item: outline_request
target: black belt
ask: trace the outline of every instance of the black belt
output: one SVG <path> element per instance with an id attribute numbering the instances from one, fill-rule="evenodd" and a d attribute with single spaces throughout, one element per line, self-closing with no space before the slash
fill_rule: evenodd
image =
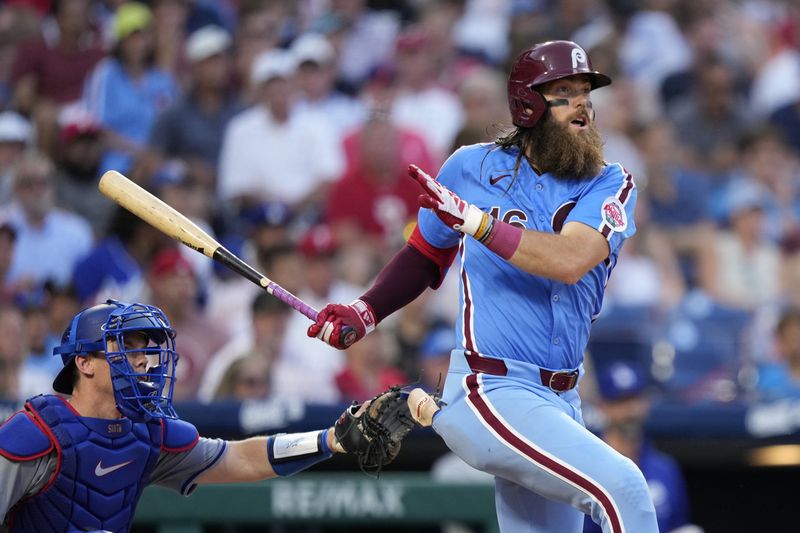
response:
<path id="1" fill-rule="evenodd" d="M 539 368 L 541 384 L 556 392 L 565 392 L 571 390 L 577 385 L 579 376 L 578 370 L 566 371 L 552 371 L 545 369 Z M 503 360 L 499 359 L 483 357 L 471 351 L 465 350 L 465 354 L 466 360 L 472 371 L 504 376 L 507 375 L 507 368 Z"/>

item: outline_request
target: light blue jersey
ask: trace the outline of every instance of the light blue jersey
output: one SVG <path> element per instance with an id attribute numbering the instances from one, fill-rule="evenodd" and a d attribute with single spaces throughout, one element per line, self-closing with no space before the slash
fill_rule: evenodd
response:
<path id="1" fill-rule="evenodd" d="M 428 244 L 445 250 L 460 246 L 461 316 L 456 330 L 461 347 L 453 350 L 442 396 L 443 407 L 434 418 L 433 427 L 455 453 L 472 466 L 495 476 L 498 524 L 502 533 L 580 533 L 586 513 L 608 533 L 657 533 L 656 515 L 643 475 L 632 461 L 621 455 L 584 427 L 576 382 L 582 373 L 582 360 L 592 321 L 600 311 L 604 290 L 624 240 L 635 233 L 633 215 L 637 192 L 632 177 L 618 164 L 608 164 L 591 180 L 562 181 L 548 174 L 538 175 L 524 158 L 515 176 L 516 150 L 506 151 L 490 143 L 459 148 L 442 167 L 438 180 L 465 201 L 506 222 L 530 230 L 557 234 L 567 222 L 576 221 L 595 229 L 608 239 L 610 255 L 573 285 L 526 273 L 473 239 L 446 226 L 430 209 L 419 210 L 419 233 Z"/>
<path id="2" fill-rule="evenodd" d="M 607 164 L 597 178 L 583 181 L 562 181 L 549 174 L 537 175 L 524 158 L 515 178 L 514 169 L 517 151 L 505 151 L 493 144 L 479 144 L 464 147 L 455 152 L 442 167 L 437 179 L 460 197 L 505 222 L 542 232 L 558 233 L 566 222 L 577 221 L 599 230 L 608 240 L 611 254 L 573 286 L 524 272 L 471 238 L 464 238 L 460 245 L 461 319 L 457 326 L 457 334 L 463 348 L 484 355 L 527 362 L 549 369 L 575 369 L 580 365 L 588 339 L 591 321 L 600 312 L 605 287 L 624 240 L 635 233 L 634 212 L 636 189 L 632 178 L 620 164 Z M 458 245 L 463 235 L 447 226 L 429 209 L 421 209 L 418 218 L 420 232 L 427 242 L 439 248 L 448 248 Z"/>

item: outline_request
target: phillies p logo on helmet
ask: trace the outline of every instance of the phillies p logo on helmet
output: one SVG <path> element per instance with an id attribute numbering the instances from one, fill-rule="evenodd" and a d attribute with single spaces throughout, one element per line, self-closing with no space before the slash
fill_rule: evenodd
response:
<path id="1" fill-rule="evenodd" d="M 581 47 L 577 47 L 572 50 L 571 54 L 572 64 L 572 68 L 575 69 L 585 66 L 587 61 L 587 57 L 585 52 Z"/>
<path id="2" fill-rule="evenodd" d="M 508 78 L 507 91 L 512 121 L 515 126 L 528 128 L 535 125 L 544 114 L 547 104 L 543 95 L 537 90 L 538 86 L 548 82 L 580 74 L 588 75 L 592 90 L 612 83 L 609 77 L 593 69 L 588 54 L 577 43 L 570 41 L 559 40 L 539 43 L 521 53 L 513 64 Z"/>

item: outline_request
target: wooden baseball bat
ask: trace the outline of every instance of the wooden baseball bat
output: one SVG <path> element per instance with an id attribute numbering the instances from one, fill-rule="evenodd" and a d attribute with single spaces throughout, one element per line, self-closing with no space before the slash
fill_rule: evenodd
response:
<path id="1" fill-rule="evenodd" d="M 284 302 L 315 322 L 319 312 L 255 269 L 233 253 L 228 250 L 202 229 L 182 214 L 117 171 L 109 170 L 102 175 L 98 186 L 100 191 L 107 197 L 165 234 L 220 263 L 259 286 L 275 297 Z M 356 333 L 353 328 L 346 327 L 343 333 L 344 344 L 348 346 L 355 341 Z"/>

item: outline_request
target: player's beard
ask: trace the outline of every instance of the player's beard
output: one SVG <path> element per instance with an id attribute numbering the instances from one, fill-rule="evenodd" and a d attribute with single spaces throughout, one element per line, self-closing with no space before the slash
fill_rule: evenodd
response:
<path id="1" fill-rule="evenodd" d="M 539 171 L 550 174 L 561 180 L 589 180 L 596 176 L 603 167 L 603 142 L 594 123 L 590 123 L 585 130 L 576 132 L 570 131 L 571 126 L 557 121 L 548 114 L 532 128 L 527 153 Z"/>

